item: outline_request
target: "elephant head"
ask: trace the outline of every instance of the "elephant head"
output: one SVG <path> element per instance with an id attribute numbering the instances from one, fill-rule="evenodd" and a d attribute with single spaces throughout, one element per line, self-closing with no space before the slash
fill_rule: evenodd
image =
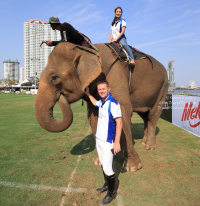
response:
<path id="1" fill-rule="evenodd" d="M 38 122 L 45 130 L 53 132 L 60 132 L 66 129 L 71 125 L 73 118 L 72 111 L 69 104 L 83 98 L 84 94 L 84 89 L 94 80 L 99 76 L 102 71 L 100 59 L 97 52 L 91 49 L 75 45 L 67 42 L 64 42 L 57 45 L 49 56 L 48 61 L 46 68 L 42 72 L 40 78 L 40 83 L 35 103 L 35 111 L 36 117 Z M 61 121 L 55 120 L 53 116 L 53 108 L 57 101 L 58 101 L 62 111 L 63 117 Z"/>

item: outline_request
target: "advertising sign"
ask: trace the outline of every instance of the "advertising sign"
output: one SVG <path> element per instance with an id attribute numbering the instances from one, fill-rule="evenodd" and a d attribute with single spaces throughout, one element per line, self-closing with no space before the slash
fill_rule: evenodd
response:
<path id="1" fill-rule="evenodd" d="M 180 127 L 197 136 L 200 137 L 200 97 L 193 96 L 177 95 L 173 95 L 172 98 L 172 123 Z"/>
<path id="2" fill-rule="evenodd" d="M 32 94 L 37 94 L 38 90 L 39 89 L 31 89 L 30 92 Z"/>
<path id="3" fill-rule="evenodd" d="M 160 117 L 161 118 L 171 123 L 172 123 L 172 96 L 171 94 L 167 94 L 166 99 L 164 103 L 164 106 L 162 108 L 162 113 Z M 161 109 L 161 105 L 162 103 L 161 101 L 158 107 L 160 109 Z"/>

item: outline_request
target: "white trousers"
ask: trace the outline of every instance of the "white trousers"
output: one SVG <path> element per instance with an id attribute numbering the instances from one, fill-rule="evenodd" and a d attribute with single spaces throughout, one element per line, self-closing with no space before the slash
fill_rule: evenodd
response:
<path id="1" fill-rule="evenodd" d="M 114 155 L 112 151 L 113 151 L 114 146 L 115 145 L 108 142 L 103 141 L 97 138 L 96 139 L 96 145 L 98 156 L 103 168 L 104 173 L 108 176 L 110 176 L 114 174 L 114 172 L 112 168 L 113 156 Z"/>

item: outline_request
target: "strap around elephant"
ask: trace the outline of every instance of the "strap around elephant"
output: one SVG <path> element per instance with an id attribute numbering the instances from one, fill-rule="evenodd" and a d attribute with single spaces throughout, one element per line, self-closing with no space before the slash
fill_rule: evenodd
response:
<path id="1" fill-rule="evenodd" d="M 120 51 L 119 50 L 116 58 L 112 64 L 110 66 L 107 71 L 108 72 L 105 72 L 106 77 L 110 71 L 112 67 L 117 61 L 118 60 L 120 55 Z M 110 47 L 110 43 L 106 43 L 105 45 L 112 49 L 114 49 Z"/>

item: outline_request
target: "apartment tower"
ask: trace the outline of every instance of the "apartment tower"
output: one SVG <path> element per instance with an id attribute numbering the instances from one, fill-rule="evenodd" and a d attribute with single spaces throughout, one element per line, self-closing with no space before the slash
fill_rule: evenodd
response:
<path id="1" fill-rule="evenodd" d="M 168 74 L 168 87 L 175 87 L 176 85 L 176 83 L 174 81 L 174 60 L 171 60 L 170 62 L 169 60 L 167 72 Z"/>
<path id="2" fill-rule="evenodd" d="M 8 79 L 12 80 L 16 82 L 18 82 L 19 78 L 18 76 L 19 64 L 20 64 L 17 59 L 15 61 L 11 61 L 10 59 L 8 60 L 7 60 L 3 62 L 4 66 L 4 79 Z"/>
<path id="3" fill-rule="evenodd" d="M 25 77 L 26 79 L 30 77 L 37 77 L 39 78 L 42 71 L 46 66 L 48 59 L 49 54 L 50 54 L 54 47 L 50 47 L 45 44 L 44 44 L 40 47 L 41 42 L 44 41 L 49 40 L 54 41 L 58 41 L 61 39 L 60 35 L 60 31 L 54 30 L 50 27 L 50 25 L 41 20 L 36 19 L 32 19 L 24 23 L 24 63 Z"/>

